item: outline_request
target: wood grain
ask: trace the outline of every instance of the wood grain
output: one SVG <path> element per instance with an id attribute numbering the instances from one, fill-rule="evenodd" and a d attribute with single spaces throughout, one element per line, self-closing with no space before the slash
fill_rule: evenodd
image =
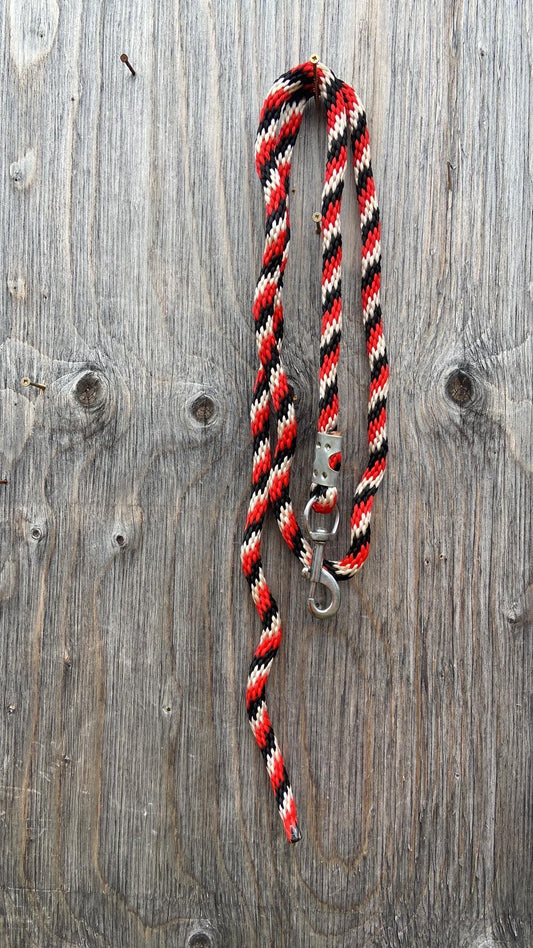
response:
<path id="1" fill-rule="evenodd" d="M 11 0 L 1 7 L 3 144 L 0 210 L 2 311 L 0 410 L 0 604 L 2 639 L 0 944 L 9 948 L 171 948 L 362 946 L 372 948 L 525 948 L 533 944 L 532 802 L 533 584 L 531 561 L 532 387 L 531 12 L 526 0 L 372 2 L 290 3 L 184 0 L 168 3 Z M 372 556 L 348 589 L 336 620 L 324 626 L 306 614 L 306 584 L 273 528 L 264 544 L 267 575 L 280 602 L 286 635 L 271 681 L 270 703 L 297 793 L 304 840 L 288 848 L 244 713 L 243 690 L 258 623 L 237 561 L 252 462 L 247 414 L 255 367 L 251 304 L 262 248 L 263 209 L 253 161 L 254 135 L 262 100 L 278 74 L 315 52 L 358 91 L 367 106 L 383 223 L 385 321 L 393 373 L 390 404 L 390 467 L 375 509 Z M 322 117 L 310 106 L 295 152 L 291 216 L 293 238 L 286 282 L 286 361 L 298 398 L 300 440 L 293 481 L 298 510 L 306 498 L 316 417 L 320 252 L 312 218 L 320 197 L 325 141 Z M 345 206 L 345 323 L 341 400 L 347 445 L 342 492 L 344 512 L 364 459 L 367 370 L 359 316 L 355 195 L 349 187 Z M 47 385 L 45 391 L 20 385 L 23 376 Z M 124 51 L 137 72 L 134 78 L 119 58 Z"/>

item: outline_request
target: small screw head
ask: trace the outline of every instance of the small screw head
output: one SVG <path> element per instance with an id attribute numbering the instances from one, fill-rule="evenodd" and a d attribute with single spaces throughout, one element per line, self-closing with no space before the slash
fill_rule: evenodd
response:
<path id="1" fill-rule="evenodd" d="M 47 388 L 45 384 L 36 382 L 27 377 L 21 378 L 21 384 L 26 387 L 31 386 L 35 387 L 43 391 Z"/>

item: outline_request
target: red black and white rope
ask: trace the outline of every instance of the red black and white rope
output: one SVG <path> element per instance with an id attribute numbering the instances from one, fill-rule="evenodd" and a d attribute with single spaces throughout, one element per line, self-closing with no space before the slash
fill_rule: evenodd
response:
<path id="1" fill-rule="evenodd" d="M 292 154 L 307 102 L 315 93 L 315 83 L 325 108 L 327 127 L 327 156 L 322 201 L 322 319 L 320 349 L 318 433 L 336 432 L 339 412 L 337 381 L 342 315 L 341 276 L 342 243 L 340 223 L 341 203 L 349 152 L 353 160 L 362 236 L 362 309 L 370 371 L 368 414 L 368 463 L 352 498 L 350 547 L 340 560 L 324 560 L 325 568 L 338 580 L 348 579 L 361 568 L 369 552 L 371 514 L 374 497 L 384 475 L 387 454 L 386 403 L 389 373 L 380 308 L 380 219 L 373 178 L 365 112 L 353 89 L 320 63 L 305 62 L 281 76 L 272 87 L 262 108 L 256 142 L 256 168 L 262 184 L 266 209 L 266 240 L 253 308 L 259 362 L 250 412 L 253 443 L 252 489 L 241 551 L 242 566 L 263 628 L 250 668 L 246 692 L 247 711 L 253 732 L 262 753 L 288 840 L 294 843 L 301 838 L 294 799 L 281 751 L 270 720 L 265 697 L 267 680 L 283 634 L 278 607 L 265 578 L 261 556 L 262 527 L 269 506 L 273 509 L 283 538 L 305 569 L 310 567 L 313 552 L 298 523 L 289 494 L 291 468 L 296 444 L 297 427 L 293 394 L 282 362 L 283 314 L 282 291 L 290 237 L 289 212 L 289 183 Z M 337 488 L 311 484 L 312 507 L 321 514 L 331 511 L 337 503 Z M 270 442 L 270 414 L 272 408 L 278 426 L 273 451 Z"/>

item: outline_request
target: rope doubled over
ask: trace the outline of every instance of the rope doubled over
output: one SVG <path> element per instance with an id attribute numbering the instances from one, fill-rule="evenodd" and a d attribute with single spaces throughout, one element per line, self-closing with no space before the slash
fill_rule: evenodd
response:
<path id="1" fill-rule="evenodd" d="M 250 413 L 253 442 L 252 488 L 241 551 L 242 566 L 263 628 L 250 668 L 246 693 L 246 705 L 251 727 L 262 753 L 288 840 L 293 843 L 301 838 L 294 799 L 281 752 L 268 712 L 264 694 L 272 664 L 281 642 L 282 630 L 278 607 L 265 578 L 261 556 L 261 535 L 267 509 L 272 507 L 283 538 L 307 572 L 311 569 L 313 550 L 298 524 L 289 493 L 291 468 L 296 444 L 297 427 L 293 393 L 282 362 L 283 317 L 282 288 L 289 247 L 289 183 L 292 153 L 308 100 L 317 93 L 325 107 L 327 123 L 327 157 L 322 200 L 322 319 L 320 348 L 318 436 L 336 432 L 339 412 L 337 380 L 342 315 L 341 278 L 342 242 L 340 224 L 341 203 L 349 150 L 353 158 L 362 237 L 362 309 L 370 371 L 370 385 L 368 409 L 368 464 L 354 492 L 349 549 L 340 560 L 324 560 L 324 567 L 335 580 L 347 580 L 361 568 L 369 552 L 371 514 L 374 497 L 384 475 L 387 454 L 386 403 L 389 373 L 379 301 L 381 264 L 379 211 L 375 193 L 365 112 L 353 89 L 320 63 L 305 62 L 281 76 L 271 88 L 262 108 L 256 142 L 256 168 L 262 184 L 266 208 L 266 236 L 264 253 L 253 306 L 259 361 Z M 318 514 L 333 511 L 337 502 L 337 487 L 311 482 L 312 507 Z M 277 423 L 276 443 L 272 452 L 270 441 L 270 413 L 272 409 Z M 340 467 L 339 452 L 328 460 L 332 470 Z"/>

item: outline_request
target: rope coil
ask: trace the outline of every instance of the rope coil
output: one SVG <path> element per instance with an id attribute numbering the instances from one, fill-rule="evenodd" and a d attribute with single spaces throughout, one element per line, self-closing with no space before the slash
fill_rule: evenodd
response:
<path id="1" fill-rule="evenodd" d="M 251 663 L 246 692 L 246 706 L 254 737 L 262 752 L 288 840 L 293 843 L 301 839 L 293 793 L 265 700 L 265 690 L 272 664 L 281 643 L 282 631 L 278 607 L 266 581 L 261 556 L 261 534 L 267 510 L 272 507 L 282 536 L 306 572 L 327 585 L 351 578 L 362 566 L 369 553 L 371 512 L 374 498 L 384 474 L 387 454 L 386 406 L 389 372 L 381 318 L 380 293 L 381 259 L 379 213 L 371 167 L 369 140 L 365 112 L 352 87 L 339 80 L 323 63 L 308 61 L 283 74 L 273 85 L 262 107 L 256 141 L 256 168 L 263 188 L 266 212 L 266 237 L 261 270 L 255 292 L 253 311 L 260 364 L 255 381 L 250 414 L 253 445 L 252 487 L 241 552 L 241 562 L 263 629 Z M 352 154 L 362 236 L 361 265 L 362 312 L 370 370 L 368 413 L 368 464 L 355 490 L 350 521 L 350 547 L 340 560 L 323 559 L 323 544 L 320 548 L 318 567 L 312 547 L 299 527 L 289 493 L 291 468 L 296 444 L 297 427 L 293 393 L 282 362 L 283 316 L 282 291 L 290 239 L 289 187 L 292 153 L 308 100 L 316 95 L 325 106 L 327 126 L 327 154 L 321 210 L 322 266 L 322 318 L 320 348 L 318 432 L 320 447 L 324 449 L 323 435 L 336 433 L 339 409 L 337 380 L 342 318 L 341 273 L 342 247 L 340 212 L 349 150 Z M 311 508 L 319 514 L 336 513 L 338 491 L 334 478 L 321 485 L 316 473 L 310 489 Z M 332 471 L 340 470 L 341 451 L 328 445 L 328 464 Z M 272 409 L 277 423 L 276 443 L 272 452 L 270 441 L 270 414 Z"/>

